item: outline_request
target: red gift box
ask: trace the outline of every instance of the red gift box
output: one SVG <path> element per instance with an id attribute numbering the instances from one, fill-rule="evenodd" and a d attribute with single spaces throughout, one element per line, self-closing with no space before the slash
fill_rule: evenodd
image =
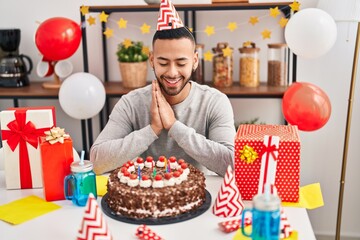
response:
<path id="1" fill-rule="evenodd" d="M 56 124 L 55 113 L 55 107 L 27 107 L 25 108 L 11 108 L 1 112 L 1 130 L 4 156 L 5 166 L 5 177 L 7 189 L 16 189 L 20 188 L 24 189 L 29 188 L 42 188 L 41 164 L 39 144 L 39 137 L 45 136 L 44 132 L 52 127 Z"/>
<path id="2" fill-rule="evenodd" d="M 238 129 L 235 141 L 235 179 L 243 200 L 252 200 L 253 196 L 257 194 L 259 185 L 261 164 L 261 154 L 264 150 L 264 136 L 267 135 L 280 137 L 276 167 L 275 184 L 279 196 L 283 202 L 298 202 L 299 198 L 300 178 L 300 140 L 297 126 L 283 125 L 240 125 Z M 245 149 L 255 157 L 252 159 L 245 154 Z"/>
<path id="3" fill-rule="evenodd" d="M 43 181 L 43 186 L 44 196 L 47 201 L 63 200 L 65 199 L 64 190 L 64 180 L 65 176 L 69 175 L 71 171 L 70 166 L 73 161 L 73 146 L 71 138 L 64 139 L 64 143 L 58 142 L 54 144 L 51 144 L 43 138 L 41 138 L 40 150 L 41 150 L 42 171 Z"/>

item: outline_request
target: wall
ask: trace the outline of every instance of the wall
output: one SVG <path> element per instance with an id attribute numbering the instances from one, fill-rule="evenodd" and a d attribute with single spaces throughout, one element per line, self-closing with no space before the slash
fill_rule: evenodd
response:
<path id="1" fill-rule="evenodd" d="M 322 88 L 330 97 L 332 104 L 332 115 L 327 125 L 315 132 L 301 132 L 302 148 L 301 185 L 317 182 L 321 184 L 325 203 L 324 207 L 309 211 L 309 215 L 314 229 L 317 234 L 328 235 L 334 235 L 335 231 L 339 185 L 348 96 L 356 31 L 356 23 L 337 22 L 338 38 L 330 52 L 318 59 L 309 60 L 298 58 L 298 81 L 311 82 Z M 20 53 L 30 55 L 35 65 L 41 58 L 34 43 L 34 35 L 40 22 L 52 17 L 59 16 L 70 18 L 76 21 L 80 20 L 79 7 L 84 4 L 89 5 L 144 4 L 142 0 L 113 1 L 115 0 L 89 1 L 70 0 L 56 1 L 24 0 L 10 1 L 0 0 L 0 28 L 21 28 L 22 34 Z M 360 131 L 358 123 L 360 119 L 359 96 L 359 84 L 357 84 L 354 102 L 346 181 L 342 228 L 343 235 L 360 238 L 360 231 L 356 217 L 360 215 L 357 199 L 360 199 L 360 192 L 359 188 L 360 176 L 357 172 L 360 168 L 360 150 L 356 144 L 360 142 Z M 258 117 L 262 121 L 275 124 L 282 123 L 281 100 L 271 100 L 237 99 L 232 102 L 237 121 L 243 121 Z M 214 47 L 217 42 L 227 40 L 235 49 L 234 63 L 235 67 L 234 78 L 238 80 L 238 56 L 237 49 L 243 41 L 257 33 L 260 29 L 255 28 L 247 32 L 241 30 L 241 34 L 224 32 L 219 32 L 216 36 L 208 37 L 199 35 L 199 42 L 205 43 L 208 48 Z M 79 152 L 82 148 L 79 121 L 66 116 L 56 100 L 22 100 L 20 105 L 56 105 L 58 125 L 66 128 L 73 136 L 76 148 Z M 209 13 L 204 13 L 198 18 L 200 29 L 206 25 L 226 26 L 228 21 L 245 22 L 250 12 L 229 12 L 220 14 L 216 17 Z M 97 59 L 101 58 L 101 49 L 99 37 L 100 29 L 89 29 L 90 63 L 90 71 L 101 79 L 102 76 L 101 67 Z M 128 13 L 125 18 L 130 21 L 139 21 L 138 26 L 145 22 L 149 24 L 156 21 L 153 15 L 145 14 L 140 18 Z M 75 72 L 82 71 L 82 50 L 80 49 L 70 59 L 74 66 Z M 120 79 L 115 56 L 110 54 L 111 69 L 111 79 Z M 266 60 L 266 41 L 258 39 L 263 67 Z M 126 32 L 126 37 L 141 37 L 148 42 L 151 36 L 139 35 L 136 31 L 129 28 Z M 116 47 L 116 43 L 124 38 L 119 31 L 115 38 L 109 40 L 112 47 L 108 50 L 113 53 Z M 313 0 L 302 1 L 302 8 L 316 6 L 317 1 Z M 279 31 L 275 29 L 271 41 L 284 41 Z M 12 105 L 11 101 L 1 99 L 0 110 Z M 211 76 L 211 64 L 206 63 L 206 76 L 209 80 Z M 266 79 L 266 69 L 262 67 L 261 73 L 262 79 Z M 32 81 L 39 79 L 33 70 L 31 77 Z M 97 133 L 97 118 L 94 118 L 95 137 Z M 191 1 L 174 0 L 174 3 L 191 3 Z M 198 0 L 197 3 L 209 3 L 209 0 Z M 269 19 L 267 23 L 273 26 L 273 20 Z M 340 0 L 335 2 L 341 7 Z M 267 15 L 262 12 L 256 15 Z M 153 77 L 149 70 L 149 78 Z"/>

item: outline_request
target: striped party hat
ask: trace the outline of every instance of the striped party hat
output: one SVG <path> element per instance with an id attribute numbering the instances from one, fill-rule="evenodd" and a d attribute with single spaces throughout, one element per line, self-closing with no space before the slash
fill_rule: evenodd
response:
<path id="1" fill-rule="evenodd" d="M 160 8 L 157 26 L 157 30 L 159 31 L 173 29 L 184 27 L 184 25 L 182 21 L 179 16 L 179 15 L 174 6 L 170 0 L 161 0 Z"/>

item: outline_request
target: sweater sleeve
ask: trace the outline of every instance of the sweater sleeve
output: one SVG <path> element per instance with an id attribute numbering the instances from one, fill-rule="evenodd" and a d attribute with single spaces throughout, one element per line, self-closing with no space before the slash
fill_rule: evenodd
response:
<path id="1" fill-rule="evenodd" d="M 133 131 L 133 128 L 130 115 L 132 111 L 126 101 L 121 98 L 114 108 L 111 114 L 108 122 L 97 138 L 90 150 L 90 159 L 94 165 L 94 172 L 97 174 L 101 174 L 112 170 L 120 166 L 127 161 L 135 158 L 148 149 L 148 148 L 158 137 L 152 129 L 150 125 L 148 125 L 138 130 Z"/>
<path id="2" fill-rule="evenodd" d="M 209 116 L 199 116 L 199 121 L 209 122 L 207 124 L 208 138 L 200 134 L 196 133 L 195 129 L 189 127 L 178 121 L 176 121 L 169 131 L 169 136 L 173 138 L 178 144 L 187 154 L 210 170 L 215 172 L 220 175 L 224 176 L 229 165 L 233 166 L 234 148 L 234 139 L 236 132 L 235 133 L 234 118 L 231 103 L 225 95 L 221 95 L 221 97 L 211 102 Z"/>

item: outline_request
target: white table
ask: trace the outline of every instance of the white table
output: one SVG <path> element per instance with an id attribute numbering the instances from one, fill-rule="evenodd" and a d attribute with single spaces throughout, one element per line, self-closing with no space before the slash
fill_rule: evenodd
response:
<path id="1" fill-rule="evenodd" d="M 81 224 L 85 208 L 72 205 L 71 201 L 55 201 L 54 203 L 62 206 L 62 208 L 21 224 L 19 225 L 11 225 L 0 220 L 0 233 L 1 239 L 52 240 L 65 240 L 76 239 L 77 233 Z M 207 185 L 207 190 L 212 194 L 212 205 L 205 213 L 193 219 L 179 223 L 164 225 L 154 225 L 148 226 L 155 232 L 166 240 L 202 239 L 211 240 L 230 240 L 234 237 L 235 232 L 226 234 L 220 231 L 218 227 L 218 223 L 224 221 L 229 220 L 234 218 L 221 218 L 213 215 L 211 209 L 222 181 L 221 177 L 209 176 L 206 181 Z M 308 217 L 306 209 L 298 208 L 285 208 L 288 219 L 293 228 L 298 231 L 300 240 L 309 240 L 316 239 L 314 235 L 312 227 Z M 43 194 L 42 189 L 14 190 L 5 190 L 5 182 L 4 171 L 0 171 L 0 205 L 31 195 L 35 195 L 43 198 Z M 117 221 L 109 217 L 104 214 L 108 224 L 114 240 L 118 240 L 123 239 L 127 240 L 136 239 L 135 234 L 138 225 L 129 224 Z M 101 199 L 99 196 L 98 201 L 100 207 L 101 205 Z"/>

